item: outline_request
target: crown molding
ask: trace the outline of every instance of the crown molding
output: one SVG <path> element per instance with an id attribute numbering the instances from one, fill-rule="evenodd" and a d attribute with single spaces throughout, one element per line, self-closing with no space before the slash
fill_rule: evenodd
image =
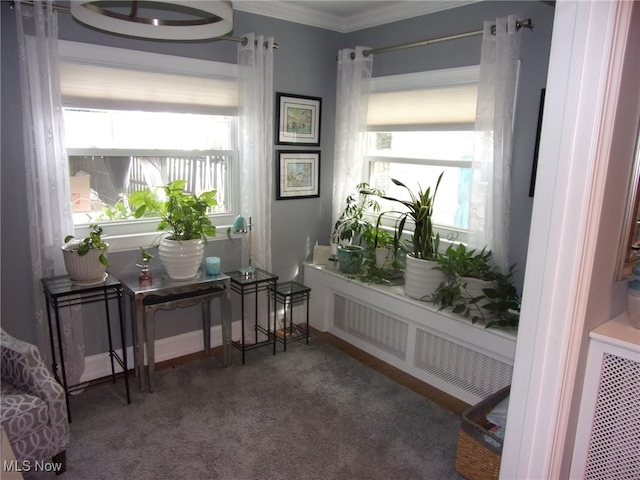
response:
<path id="1" fill-rule="evenodd" d="M 366 2 L 372 7 L 367 13 L 348 16 L 333 15 L 302 6 L 300 2 L 295 3 L 277 0 L 261 1 L 240 0 L 232 3 L 235 10 L 261 15 L 320 28 L 346 33 L 414 17 L 429 14 L 470 4 L 476 3 L 482 0 L 439 0 L 407 1 L 397 2 L 392 5 L 386 4 L 376 7 L 374 2 Z"/>

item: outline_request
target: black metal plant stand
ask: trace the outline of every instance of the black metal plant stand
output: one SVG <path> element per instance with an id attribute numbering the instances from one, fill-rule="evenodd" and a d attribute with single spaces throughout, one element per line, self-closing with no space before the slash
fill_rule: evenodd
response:
<path id="1" fill-rule="evenodd" d="M 283 324 L 283 328 L 279 330 L 274 327 L 274 354 L 275 352 L 277 340 L 283 344 L 283 349 L 286 353 L 287 343 L 297 340 L 304 339 L 309 344 L 309 302 L 311 289 L 305 285 L 292 281 L 281 283 L 271 289 L 270 294 L 276 305 L 274 310 L 277 312 L 277 305 L 282 304 L 284 313 Z M 293 307 L 302 303 L 306 303 L 306 319 L 304 323 L 294 323 L 293 316 Z M 277 320 L 274 317 L 274 326 Z"/>
<path id="2" fill-rule="evenodd" d="M 242 352 L 242 364 L 245 365 L 245 353 L 249 350 L 271 344 L 275 327 L 273 331 L 271 329 L 271 299 L 268 293 L 271 289 L 275 288 L 277 284 L 278 276 L 258 268 L 254 268 L 252 272 L 248 273 L 241 271 L 236 271 L 227 273 L 231 279 L 231 290 L 239 294 L 241 298 L 241 340 L 232 342 L 232 344 Z M 253 324 L 254 336 L 253 343 L 247 343 L 245 323 L 245 296 L 255 294 L 255 312 Z M 268 305 L 267 310 L 267 327 L 266 329 L 259 324 L 259 292 L 267 292 Z M 259 339 L 259 333 L 266 335 L 266 339 Z"/>
<path id="3" fill-rule="evenodd" d="M 43 278 L 42 281 L 46 302 L 50 341 L 52 356 L 52 368 L 55 378 L 64 387 L 69 422 L 71 422 L 71 414 L 69 402 L 69 393 L 84 388 L 86 384 L 68 385 L 67 380 L 59 311 L 62 308 L 104 301 L 109 347 L 109 354 L 111 362 L 111 380 L 116 383 L 115 361 L 123 369 L 127 399 L 127 403 L 131 404 L 128 378 L 126 341 L 125 332 L 123 302 L 123 288 L 121 282 L 109 274 L 104 282 L 96 285 L 86 286 L 73 285 L 68 275 L 49 278 Z M 122 352 L 122 357 L 113 349 L 109 303 L 109 299 L 117 299 L 120 328 Z M 57 347 L 60 362 L 61 380 L 58 374 L 58 368 L 55 344 L 55 337 L 57 337 Z"/>

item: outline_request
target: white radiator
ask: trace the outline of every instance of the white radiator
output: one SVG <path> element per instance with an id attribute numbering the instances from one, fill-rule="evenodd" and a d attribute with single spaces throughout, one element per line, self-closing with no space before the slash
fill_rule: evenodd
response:
<path id="1" fill-rule="evenodd" d="M 587 457 L 584 478 L 596 480 L 619 479 L 640 479 L 640 362 L 605 353 L 603 358 L 600 382 Z"/>
<path id="2" fill-rule="evenodd" d="M 603 480 L 640 480 L 640 331 L 630 326 L 625 313 L 602 325 L 590 333 L 590 342 L 582 398 L 570 475 L 570 479 Z"/>
<path id="3" fill-rule="evenodd" d="M 348 279 L 336 272 L 305 264 L 304 283 L 312 289 L 310 323 L 314 328 L 329 332 L 413 376 L 469 404 L 474 404 L 511 383 L 516 340 L 515 333 L 498 329 L 486 329 L 481 325 L 473 325 L 470 320 L 451 314 L 437 311 L 431 304 L 404 297 L 401 287 L 388 287 L 367 284 Z"/>
<path id="4" fill-rule="evenodd" d="M 334 304 L 334 326 L 384 352 L 395 357 L 400 360 L 405 361 L 407 357 L 407 347 L 408 325 L 401 321 L 360 304 L 339 295 L 335 295 Z"/>
<path id="5" fill-rule="evenodd" d="M 408 362 L 412 368 L 428 375 L 429 380 L 436 378 L 448 385 L 452 385 L 478 399 L 482 399 L 511 383 L 512 366 L 437 335 L 419 327 L 415 328 L 415 341 L 412 353 L 408 352 L 409 333 L 410 327 L 408 323 L 335 293 L 334 302 L 334 327 L 368 345 L 379 352 L 393 357 L 403 362 Z M 424 375 L 419 376 L 425 380 Z"/>
<path id="6" fill-rule="evenodd" d="M 468 348 L 442 338 L 418 328 L 416 340 L 416 351 L 414 357 L 414 366 L 479 398 L 484 398 L 511 384 L 513 367 Z"/>

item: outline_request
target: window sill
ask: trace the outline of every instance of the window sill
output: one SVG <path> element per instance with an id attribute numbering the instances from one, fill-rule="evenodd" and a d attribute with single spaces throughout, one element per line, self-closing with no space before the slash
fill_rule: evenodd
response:
<path id="1" fill-rule="evenodd" d="M 159 244 L 162 237 L 166 232 L 153 231 L 155 232 L 115 235 L 108 235 L 103 238 L 109 245 L 109 252 L 120 252 L 136 250 L 142 247 L 146 249 Z M 208 237 L 208 242 L 216 242 L 222 240 L 228 240 L 227 230 L 231 225 L 225 225 L 221 226 L 216 226 L 218 234 L 214 237 Z M 241 235 L 232 234 L 232 238 Z"/>

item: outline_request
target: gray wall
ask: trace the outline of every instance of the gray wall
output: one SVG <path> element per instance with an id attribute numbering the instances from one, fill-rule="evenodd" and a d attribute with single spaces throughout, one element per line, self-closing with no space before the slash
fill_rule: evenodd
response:
<path id="1" fill-rule="evenodd" d="M 280 46 L 274 57 L 274 91 L 313 96 L 323 98 L 321 134 L 321 198 L 277 201 L 272 197 L 273 270 L 282 280 L 301 279 L 301 263 L 311 257 L 314 243 L 327 244 L 331 226 L 331 205 L 335 108 L 336 56 L 338 49 L 360 45 L 379 47 L 481 29 L 483 21 L 514 13 L 523 18 L 532 17 L 537 29 L 523 34 L 521 80 L 519 88 L 514 149 L 511 242 L 511 262 L 519 265 L 518 281 L 521 285 L 525 263 L 532 204 L 528 191 L 534 147 L 540 90 L 545 84 L 554 9 L 543 2 L 487 2 L 346 34 L 235 11 L 235 36 L 251 32 L 274 37 Z M 0 2 L 2 27 L 1 32 L 1 138 L 0 163 L 2 228 L 0 242 L 3 247 L 1 261 L 1 320 L 3 328 L 25 340 L 35 342 L 34 301 L 42 292 L 33 286 L 30 276 L 30 258 L 26 215 L 19 205 L 26 205 L 21 118 L 14 14 L 9 2 Z M 59 20 L 60 39 L 235 63 L 237 46 L 232 42 L 220 41 L 194 42 L 183 44 L 133 39 L 104 34 L 78 25 L 69 15 L 61 14 Z M 475 64 L 479 62 L 481 36 L 406 51 L 376 55 L 374 63 L 374 76 Z M 199 329 L 199 309 L 160 312 L 156 338 Z M 100 313 L 89 307 L 85 331 L 88 355 L 105 351 Z M 208 245 L 206 254 L 222 256 L 224 271 L 240 267 L 239 242 L 215 241 Z M 134 273 L 139 255 L 135 252 L 111 253 L 111 271 L 115 276 Z M 274 151 L 295 148 L 275 146 Z"/>

